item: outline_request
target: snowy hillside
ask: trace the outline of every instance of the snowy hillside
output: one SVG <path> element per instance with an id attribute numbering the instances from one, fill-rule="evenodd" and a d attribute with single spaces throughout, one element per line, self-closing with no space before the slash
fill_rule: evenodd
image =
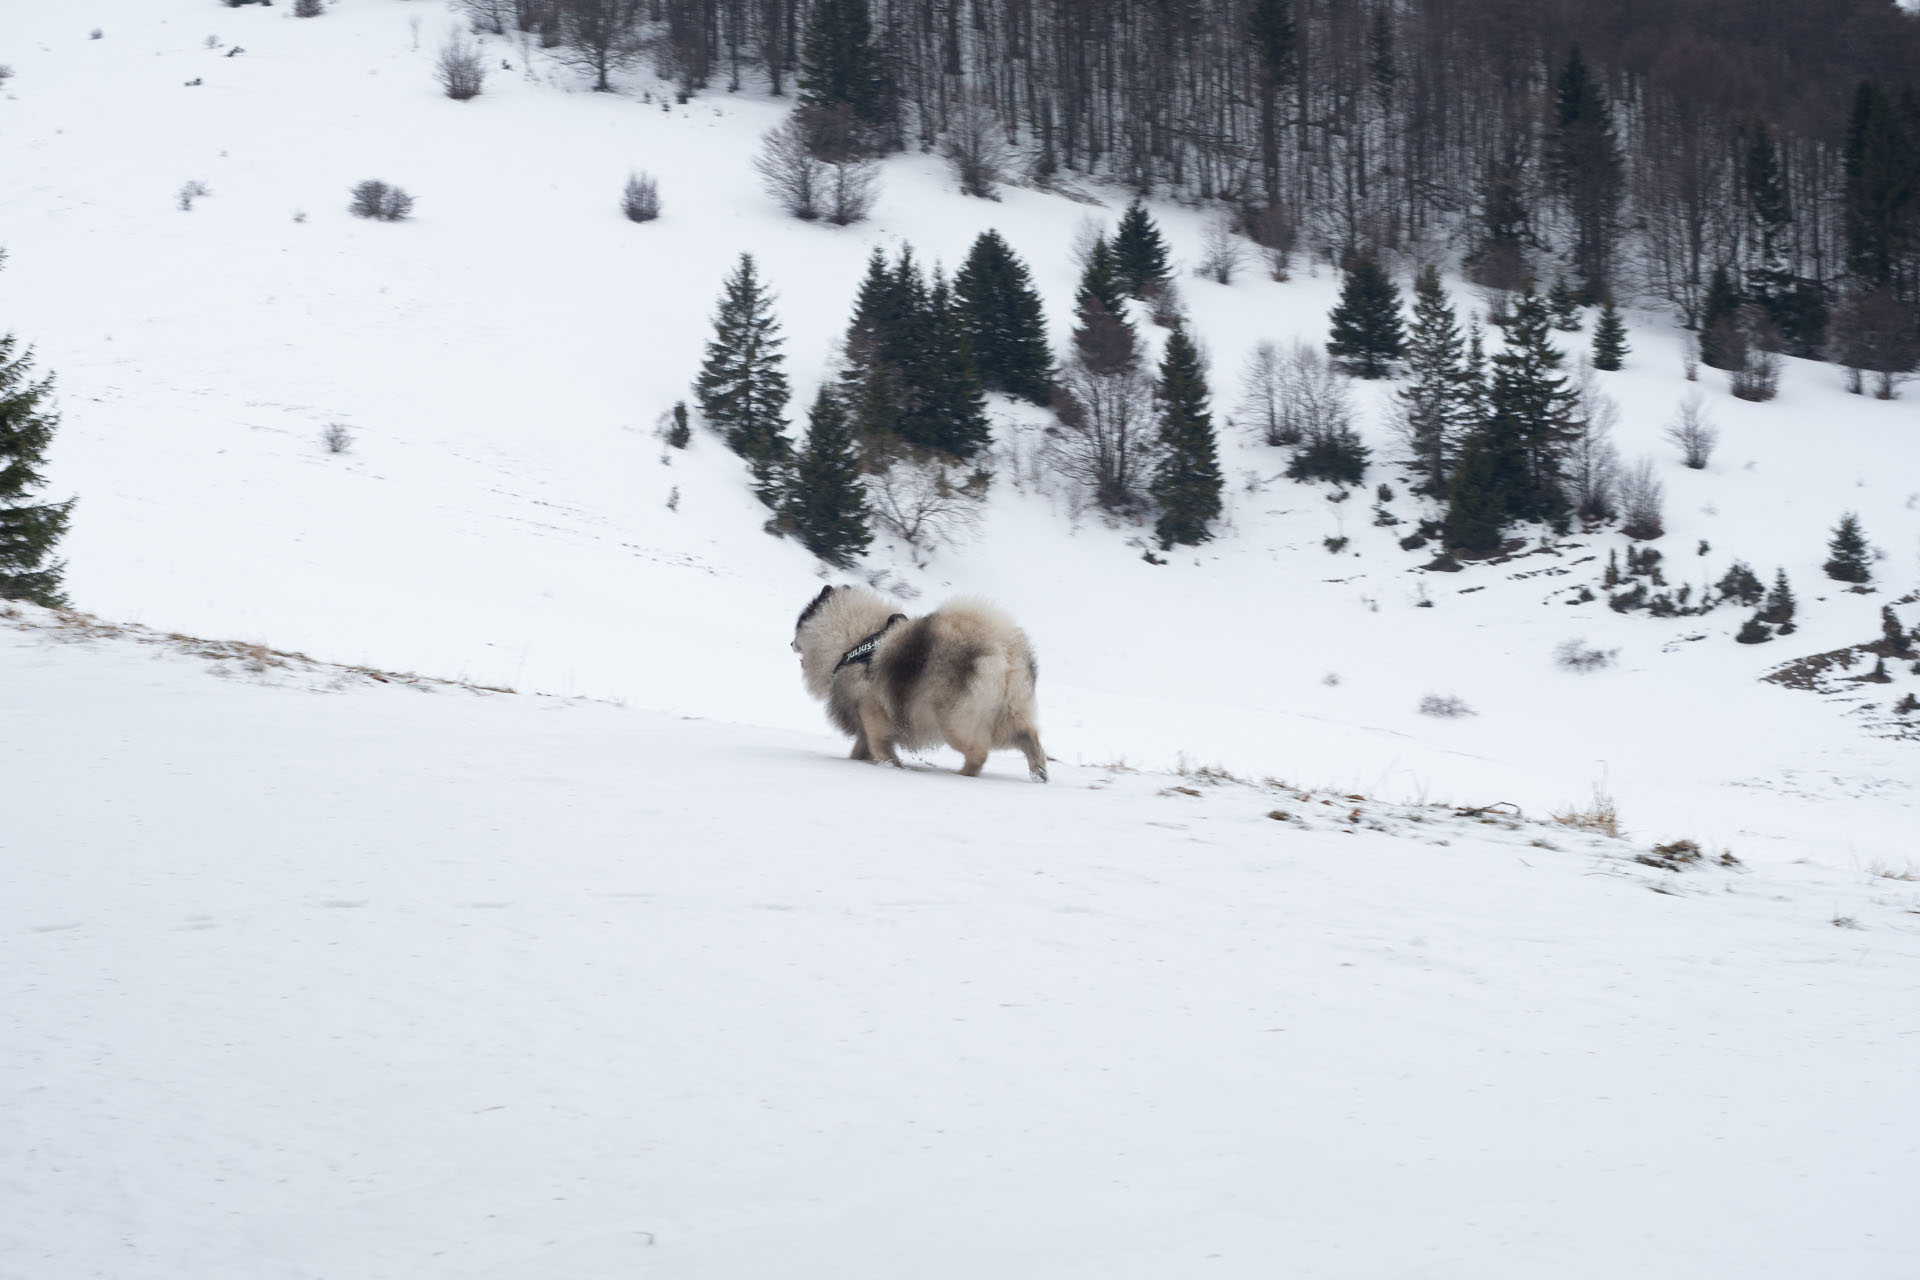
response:
<path id="1" fill-rule="evenodd" d="M 545 699 L 376 683 L 365 675 L 76 634 L 30 609 L 0 637 L 6 776 L 35 802 L 12 813 L 0 924 L 0 1133 L 0 1275 L 28 1277 L 828 1277 L 1476 1276 L 1911 1276 L 1920 1248 L 1906 1205 L 1915 1172 L 1911 995 L 1920 946 L 1915 885 L 1844 865 L 1720 863 L 1717 848 L 1677 872 L 1633 861 L 1639 847 L 1562 829 L 1262 786 L 1061 766 L 1052 785 L 850 767 L 823 733 L 798 734 Z"/>
<path id="2" fill-rule="evenodd" d="M 0 627 L 0 713 L 8 803 L 0 866 L 0 1276 L 1183 1276 L 1591 1275 L 1914 1276 L 1920 1245 L 1903 1202 L 1920 1167 L 1912 1093 L 1920 812 L 1915 663 L 1827 670 L 1822 694 L 1761 679 L 1789 661 L 1878 639 L 1882 605 L 1920 624 L 1920 391 L 1889 402 L 1846 394 L 1839 368 L 1789 359 L 1777 400 L 1746 404 L 1701 371 L 1720 450 L 1697 472 L 1661 436 L 1685 393 L 1682 334 L 1662 312 L 1634 311 L 1626 370 L 1603 376 L 1626 457 L 1652 456 L 1668 492 L 1664 574 L 1698 590 L 1739 561 L 1792 579 L 1800 630 L 1761 646 L 1733 643 L 1744 610 L 1663 619 L 1609 609 L 1600 574 L 1630 544 L 1609 529 L 1446 574 L 1398 542 L 1431 509 L 1406 493 L 1379 383 L 1359 392 L 1374 467 L 1352 495 L 1282 479 L 1287 454 L 1223 423 L 1256 343 L 1323 342 L 1339 279 L 1325 266 L 1178 283 L 1209 358 L 1229 493 L 1219 539 L 1148 564 L 1143 530 L 1084 511 L 1034 467 L 1039 411 L 994 402 L 996 477 L 979 535 L 926 561 L 881 544 L 862 569 L 921 609 L 961 592 L 992 597 L 1034 637 L 1052 786 L 1030 787 L 1012 755 L 963 782 L 944 751 L 903 773 L 848 765 L 788 652 L 795 613 L 830 575 L 795 543 L 766 536 L 740 460 L 705 433 L 678 453 L 655 430 L 694 376 L 724 274 L 748 250 L 780 297 L 797 418 L 830 368 L 868 253 L 901 245 L 950 268 L 992 227 L 1031 265 L 1063 347 L 1085 220 L 1115 221 L 1127 194 L 1097 187 L 965 199 L 937 156 L 891 156 L 873 218 L 848 229 L 790 220 L 761 191 L 750 156 L 787 103 L 714 91 L 678 105 L 642 72 L 609 96 L 523 44 L 492 39 L 484 94 L 449 102 L 430 70 L 456 15 L 428 0 L 338 0 L 318 19 L 206 0 L 73 0 L 0 17 L 0 329 L 31 343 L 61 392 L 50 488 L 80 498 L 63 551 L 71 600 L 117 636 L 23 609 Z M 1882 554 L 1867 594 L 1823 577 L 1827 534 L 1850 511 Z M 402 185 L 419 203 L 396 225 L 350 218 L 347 189 L 368 177 Z M 1209 212 L 1154 204 L 1177 258 L 1198 258 Z M 665 215 L 636 226 L 617 204 L 631 171 L 658 177 Z M 1607 840 L 1548 817 L 1612 802 L 1626 836 Z M 385 684 L 329 662 L 516 691 Z M 1706 854 L 1679 872 L 1633 860 L 1683 838 Z M 1583 674 L 1553 658 L 1573 640 L 1615 658 Z"/>

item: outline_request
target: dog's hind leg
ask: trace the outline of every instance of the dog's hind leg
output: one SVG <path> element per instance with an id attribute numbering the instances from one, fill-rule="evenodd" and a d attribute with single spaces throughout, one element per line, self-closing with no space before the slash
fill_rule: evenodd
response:
<path id="1" fill-rule="evenodd" d="M 1031 777 L 1037 781 L 1044 782 L 1048 780 L 1047 761 L 1036 732 L 1029 728 L 1019 730 L 1013 735 L 1012 744 L 1023 752 L 1027 761 Z"/>
<path id="2" fill-rule="evenodd" d="M 862 761 L 870 761 L 874 758 L 869 746 L 866 732 L 864 727 L 857 732 L 850 755 L 851 760 Z"/>

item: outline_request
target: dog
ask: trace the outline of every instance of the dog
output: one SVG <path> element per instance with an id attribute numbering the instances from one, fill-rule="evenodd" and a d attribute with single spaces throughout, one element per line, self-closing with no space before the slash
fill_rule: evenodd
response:
<path id="1" fill-rule="evenodd" d="M 991 749 L 1020 749 L 1034 781 L 1047 781 L 1047 761 L 1036 730 L 1035 695 L 1037 665 L 1025 634 L 991 605 L 971 598 L 952 601 L 924 617 L 910 618 L 874 593 L 854 586 L 827 586 L 798 615 L 793 643 L 808 692 L 826 702 L 830 721 L 854 739 L 851 759 L 900 765 L 896 747 L 913 750 L 945 742 L 963 755 L 962 776 L 978 776 Z"/>

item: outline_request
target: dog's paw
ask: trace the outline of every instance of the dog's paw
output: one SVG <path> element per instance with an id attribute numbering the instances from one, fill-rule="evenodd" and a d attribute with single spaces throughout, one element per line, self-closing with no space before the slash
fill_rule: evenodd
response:
<path id="1" fill-rule="evenodd" d="M 1030 771 L 1030 779 L 1035 782 L 1044 784 L 1048 782 L 1048 772 L 1044 768 Z"/>

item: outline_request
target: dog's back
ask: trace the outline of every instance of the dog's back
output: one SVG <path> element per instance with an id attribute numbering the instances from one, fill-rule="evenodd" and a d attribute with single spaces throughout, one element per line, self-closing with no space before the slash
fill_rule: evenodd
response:
<path id="1" fill-rule="evenodd" d="M 945 740 L 965 752 L 964 744 L 979 743 L 989 748 L 1018 746 L 1015 735 L 1034 726 L 1035 663 L 1025 634 L 985 600 L 961 599 L 947 603 L 933 613 L 894 628 L 876 656 L 875 678 L 905 745 L 926 746 Z"/>

